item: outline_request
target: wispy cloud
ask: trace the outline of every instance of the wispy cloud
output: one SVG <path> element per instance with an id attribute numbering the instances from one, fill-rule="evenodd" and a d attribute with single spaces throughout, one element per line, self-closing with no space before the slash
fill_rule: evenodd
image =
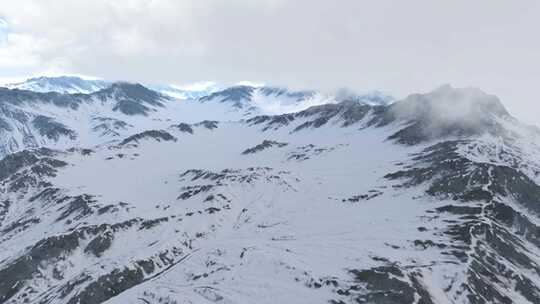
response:
<path id="1" fill-rule="evenodd" d="M 0 18 L 0 46 L 6 43 L 7 41 L 8 29 L 9 31 L 8 23 L 2 18 Z"/>

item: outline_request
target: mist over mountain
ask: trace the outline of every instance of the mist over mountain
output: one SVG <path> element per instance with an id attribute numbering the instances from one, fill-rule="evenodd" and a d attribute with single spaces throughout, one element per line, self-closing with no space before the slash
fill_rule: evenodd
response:
<path id="1" fill-rule="evenodd" d="M 397 101 L 377 90 L 365 95 L 343 90 L 331 94 L 318 91 L 241 85 L 209 90 L 189 96 L 169 94 L 163 89 L 125 82 L 109 82 L 100 87 L 69 78 L 47 81 L 40 77 L 39 85 L 0 88 L 0 303 L 110 303 L 540 303 L 540 131 L 516 120 L 497 97 L 476 88 L 457 88 L 447 85 Z"/>

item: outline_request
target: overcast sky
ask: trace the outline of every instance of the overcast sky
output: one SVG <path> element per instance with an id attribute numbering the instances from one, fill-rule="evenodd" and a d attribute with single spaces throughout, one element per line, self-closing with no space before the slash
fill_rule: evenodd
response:
<path id="1" fill-rule="evenodd" d="M 65 0 L 2 0 L 0 6 L 0 80 L 17 79 L 35 75 L 74 74 L 87 75 L 115 80 L 182 84 L 209 80 L 228 83 L 244 80 L 297 87 L 328 89 L 347 87 L 357 91 L 382 90 L 399 97 L 415 92 L 425 92 L 446 83 L 456 86 L 475 86 L 500 97 L 512 113 L 526 122 L 540 125 L 540 106 L 537 89 L 540 83 L 540 0 L 507 1 L 499 0 L 408 1 L 312 0 Z"/>

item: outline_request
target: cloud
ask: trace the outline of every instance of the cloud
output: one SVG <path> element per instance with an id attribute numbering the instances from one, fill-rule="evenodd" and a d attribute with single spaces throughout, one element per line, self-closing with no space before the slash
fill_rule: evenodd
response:
<path id="1" fill-rule="evenodd" d="M 515 2 L 482 0 L 478 1 L 459 0 L 448 2 L 422 0 L 400 1 L 382 0 L 378 1 L 268 0 L 82 0 L 78 1 L 62 0 L 2 0 L 0 15 L 10 26 L 9 40 L 0 49 L 0 77 L 12 77 L 54 70 L 75 74 L 94 75 L 101 78 L 160 83 L 185 83 L 212 80 L 222 83 L 236 83 L 241 80 L 302 88 L 334 89 L 340 87 L 350 87 L 357 91 L 376 89 L 386 90 L 398 97 L 414 92 L 429 91 L 443 83 L 451 83 L 456 86 L 474 86 L 499 96 L 514 114 L 530 122 L 540 123 L 534 112 L 540 111 L 535 94 L 540 75 L 540 40 L 534 38 L 540 25 L 540 2 L 531 0 Z"/>
<path id="2" fill-rule="evenodd" d="M 0 18 L 0 47 L 6 44 L 7 42 L 7 37 L 9 33 L 9 28 L 8 24 L 4 19 Z"/>

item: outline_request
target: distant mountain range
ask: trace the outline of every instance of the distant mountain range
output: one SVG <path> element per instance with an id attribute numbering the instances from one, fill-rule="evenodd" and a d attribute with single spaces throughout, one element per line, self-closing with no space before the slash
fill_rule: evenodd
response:
<path id="1" fill-rule="evenodd" d="M 5 87 L 12 89 L 26 90 L 43 93 L 48 92 L 66 93 L 70 94 L 81 93 L 88 94 L 105 88 L 111 85 L 111 82 L 100 80 L 90 80 L 72 76 L 60 76 L 56 77 L 40 77 L 30 78 L 23 82 L 6 84 Z"/>
<path id="2" fill-rule="evenodd" d="M 53 92 L 71 94 L 79 93 L 88 94 L 104 89 L 110 86 L 114 83 L 113 81 L 86 79 L 74 76 L 68 76 L 46 77 L 42 77 L 30 78 L 23 82 L 4 84 L 5 87 L 13 89 L 27 90 L 44 93 L 49 92 Z M 171 85 L 150 85 L 147 87 L 175 98 L 188 99 L 198 98 L 209 94 L 218 90 L 218 87 L 211 86 L 202 90 L 184 90 Z"/>
<path id="3" fill-rule="evenodd" d="M 204 120 L 228 121 L 232 120 L 247 119 L 257 115 L 280 114 L 301 111 L 311 106 L 340 102 L 335 95 L 323 94 L 316 91 L 292 91 L 282 88 L 241 86 L 235 86 L 216 91 L 215 87 L 183 94 L 187 99 L 176 98 L 182 93 L 179 89 L 172 94 L 169 86 L 161 86 L 159 91 L 155 91 L 142 85 L 124 82 L 109 82 L 98 80 L 85 80 L 75 77 L 58 77 L 52 78 L 40 77 L 0 89 L 0 157 L 19 150 L 43 146 L 50 146 L 66 148 L 75 145 L 94 145 L 151 128 L 162 128 L 167 126 L 168 122 L 176 120 L 192 123 Z M 376 94 L 350 97 L 354 102 L 369 104 L 384 104 L 390 102 L 391 98 L 385 95 Z M 141 117 L 149 117 L 141 122 Z"/>
<path id="4" fill-rule="evenodd" d="M 335 94 L 324 94 L 320 92 L 312 90 L 308 91 L 291 91 L 285 88 L 240 85 L 229 87 L 218 85 L 210 85 L 206 86 L 202 89 L 183 89 L 174 85 L 144 85 L 148 88 L 168 96 L 181 99 L 199 99 L 214 94 L 214 98 L 222 95 L 224 99 L 233 100 L 244 97 L 245 101 L 259 103 L 260 106 L 265 107 L 272 111 L 276 111 L 281 106 L 285 107 L 280 112 L 292 111 L 300 109 L 304 109 L 310 106 L 330 102 L 341 99 L 339 92 Z M 114 82 L 102 80 L 93 80 L 72 76 L 61 76 L 57 77 L 43 77 L 31 78 L 23 82 L 6 84 L 5 88 L 27 90 L 44 93 L 52 92 L 72 94 L 76 93 L 89 94 L 93 93 L 111 86 Z M 378 91 L 372 91 L 365 94 L 346 94 L 353 96 L 361 102 L 372 104 L 384 104 L 392 102 L 393 98 L 389 95 Z M 267 96 L 280 97 L 278 102 L 274 99 L 268 105 L 264 104 Z M 307 103 L 302 106 L 302 102 Z"/>

